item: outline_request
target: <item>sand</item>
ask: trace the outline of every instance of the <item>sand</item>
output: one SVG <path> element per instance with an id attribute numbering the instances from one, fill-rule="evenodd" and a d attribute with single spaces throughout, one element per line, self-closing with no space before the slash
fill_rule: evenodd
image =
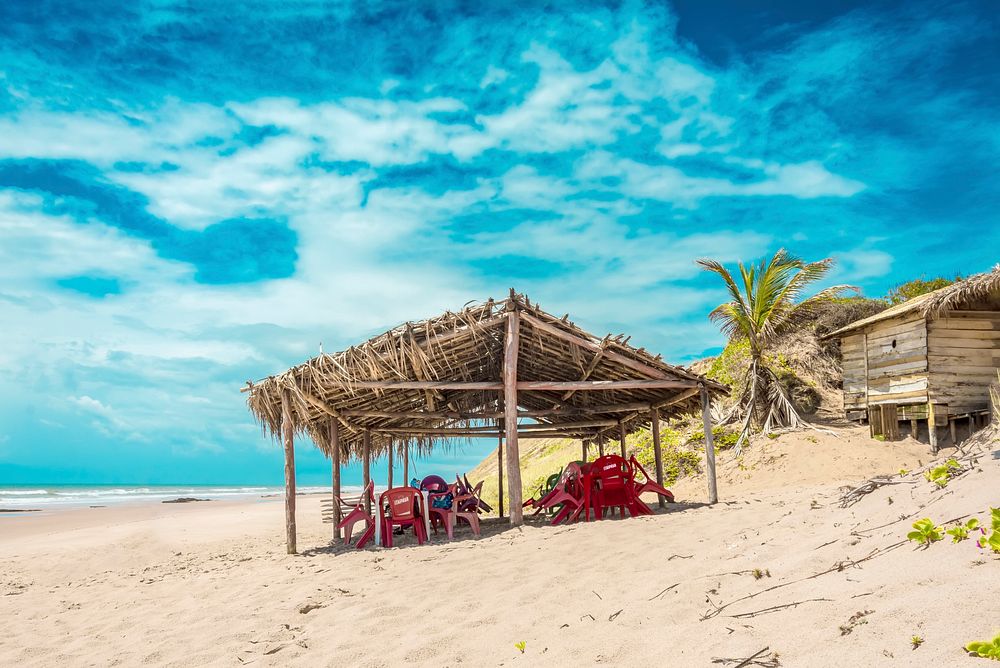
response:
<path id="1" fill-rule="evenodd" d="M 321 523 L 318 497 L 299 498 L 300 556 L 284 555 L 281 499 L 89 509 L 0 519 L 0 665 L 36 666 L 119 665 L 483 666 L 640 665 L 711 666 L 713 658 L 776 657 L 781 666 L 985 665 L 963 654 L 962 644 L 1000 633 L 1000 558 L 981 552 L 972 541 L 936 543 L 926 550 L 900 543 L 915 518 L 927 515 L 939 522 L 970 513 L 984 519 L 990 505 L 1000 506 L 1000 452 L 985 455 L 974 470 L 939 490 L 915 475 L 873 493 L 848 509 L 838 507 L 838 484 L 931 461 L 925 445 L 872 443 L 857 429 L 840 439 L 799 434 L 771 441 L 747 455 L 745 470 L 723 463 L 719 506 L 702 505 L 704 480 L 684 481 L 674 487 L 685 502 L 658 516 L 553 527 L 534 524 L 515 530 L 487 520 L 483 538 L 474 541 L 464 528 L 452 543 L 442 539 L 418 548 L 410 538 L 392 550 L 329 549 L 330 527 Z M 916 650 L 909 643 L 914 634 L 925 640 Z M 846 561 L 842 569 L 805 579 Z"/>

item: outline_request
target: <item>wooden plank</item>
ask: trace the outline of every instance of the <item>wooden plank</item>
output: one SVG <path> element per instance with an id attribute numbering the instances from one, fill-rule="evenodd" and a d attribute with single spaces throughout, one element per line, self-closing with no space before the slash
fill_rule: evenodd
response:
<path id="1" fill-rule="evenodd" d="M 387 489 L 393 489 L 393 469 L 394 463 L 393 440 L 390 436 L 387 455 Z"/>
<path id="2" fill-rule="evenodd" d="M 940 320 L 934 321 L 929 324 L 929 330 L 937 332 L 944 331 L 967 330 L 985 330 L 1000 331 L 1000 321 L 985 319 L 951 319 L 947 320 Z"/>
<path id="3" fill-rule="evenodd" d="M 900 437 L 897 406 L 895 403 L 888 403 L 880 406 L 882 427 L 884 436 L 886 441 L 898 441 Z"/>
<path id="4" fill-rule="evenodd" d="M 294 428 L 291 411 L 292 403 L 290 392 L 287 388 L 282 390 L 282 418 L 281 427 L 284 450 L 285 504 L 286 544 L 287 554 L 297 554 L 296 515 L 296 489 L 294 451 Z"/>
<path id="5" fill-rule="evenodd" d="M 627 454 L 626 442 L 627 436 L 625 426 L 623 421 L 618 421 L 619 432 L 620 450 L 621 457 L 624 459 L 628 459 Z"/>
<path id="6" fill-rule="evenodd" d="M 522 502 L 522 488 L 518 441 L 518 392 L 517 369 L 519 346 L 520 316 L 518 310 L 509 311 L 504 345 L 504 357 L 502 373 L 504 397 L 505 423 L 505 432 L 507 448 L 509 512 L 510 525 L 515 526 L 523 525 Z"/>

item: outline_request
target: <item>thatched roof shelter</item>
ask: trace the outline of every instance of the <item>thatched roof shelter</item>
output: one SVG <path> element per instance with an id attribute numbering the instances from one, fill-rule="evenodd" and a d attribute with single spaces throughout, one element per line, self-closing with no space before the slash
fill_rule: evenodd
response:
<path id="1" fill-rule="evenodd" d="M 508 299 L 466 305 L 463 309 L 416 323 L 407 323 L 341 352 L 323 355 L 246 387 L 249 407 L 266 432 L 277 438 L 281 434 L 288 452 L 293 434 L 305 434 L 334 461 L 335 486 L 341 461 L 353 459 L 364 461 L 366 474 L 371 455 L 410 446 L 426 453 L 454 438 L 505 438 L 509 473 L 511 521 L 520 523 L 520 476 L 517 457 L 517 438 L 565 436 L 600 442 L 613 435 L 617 440 L 647 425 L 657 426 L 659 416 L 706 410 L 711 394 L 725 393 L 726 387 L 683 368 L 665 363 L 660 356 L 630 345 L 623 335 L 599 338 L 579 328 L 567 318 L 551 315 L 512 290 Z"/>

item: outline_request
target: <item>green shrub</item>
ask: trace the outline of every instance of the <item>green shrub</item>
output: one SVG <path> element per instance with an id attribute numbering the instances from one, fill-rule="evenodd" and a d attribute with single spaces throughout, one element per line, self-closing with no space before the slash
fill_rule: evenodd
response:
<path id="1" fill-rule="evenodd" d="M 943 540 L 944 534 L 942 527 L 936 525 L 928 518 L 923 518 L 913 523 L 913 530 L 907 534 L 908 540 L 920 543 L 927 547 L 933 542 Z"/>
<path id="2" fill-rule="evenodd" d="M 966 651 L 975 656 L 1000 661 L 1000 633 L 990 641 L 983 641 L 971 642 L 965 646 Z"/>

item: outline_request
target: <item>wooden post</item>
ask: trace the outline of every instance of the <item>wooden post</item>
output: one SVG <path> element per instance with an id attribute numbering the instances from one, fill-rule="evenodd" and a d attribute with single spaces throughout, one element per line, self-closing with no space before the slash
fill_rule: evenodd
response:
<path id="1" fill-rule="evenodd" d="M 517 371 L 519 340 L 519 314 L 517 310 L 511 310 L 508 316 L 505 344 L 503 372 L 505 421 L 508 473 L 508 501 L 510 524 L 516 526 L 523 525 L 521 477 L 519 457 L 517 415 Z"/>
<path id="2" fill-rule="evenodd" d="M 582 442 L 582 461 L 586 464 L 588 457 L 588 451 L 591 440 L 585 439 Z"/>
<path id="3" fill-rule="evenodd" d="M 910 419 L 911 437 L 915 440 L 919 440 L 919 436 L 918 423 L 917 419 L 912 418 Z"/>
<path id="4" fill-rule="evenodd" d="M 953 446 L 957 445 L 957 436 L 956 419 L 953 417 L 949 417 L 949 428 L 950 432 L 951 444 Z"/>
<path id="5" fill-rule="evenodd" d="M 656 481 L 658 485 L 663 486 L 663 466 L 661 446 L 661 440 L 659 424 L 659 411 L 656 409 L 652 409 L 650 414 L 655 466 Z M 658 494 L 658 504 L 660 508 L 665 508 L 665 503 L 664 498 Z"/>
<path id="6" fill-rule="evenodd" d="M 503 518 L 503 504 L 504 500 L 503 479 L 503 438 L 501 435 L 498 439 L 497 466 L 498 466 L 498 517 Z"/>
<path id="7" fill-rule="evenodd" d="M 937 429 L 936 424 L 935 408 L 933 403 L 928 403 L 928 420 L 929 442 L 933 453 L 937 453 L 938 449 Z"/>
<path id="8" fill-rule="evenodd" d="M 339 437 L 339 421 L 335 418 L 331 418 L 329 425 L 329 442 L 331 454 L 333 509 L 332 513 L 334 537 L 336 539 L 340 537 L 338 526 L 341 520 L 341 509 L 338 499 L 341 495 L 341 465 Z"/>
<path id="9" fill-rule="evenodd" d="M 283 389 L 282 394 L 282 418 L 281 427 L 285 461 L 284 473 L 285 479 L 286 546 L 288 554 L 297 554 L 296 537 L 295 497 L 296 493 L 293 426 L 291 411 L 291 397 L 289 389 Z"/>
<path id="10" fill-rule="evenodd" d="M 363 432 L 363 485 L 366 489 L 371 480 L 370 471 L 371 439 L 371 433 L 367 428 Z M 364 497 L 365 511 L 370 515 L 372 510 L 370 497 L 366 494 Z"/>
<path id="11" fill-rule="evenodd" d="M 388 451 L 387 474 L 387 481 L 389 489 L 393 488 L 393 466 L 394 462 L 393 441 L 392 437 L 390 435 L 388 443 Z"/>
<path id="12" fill-rule="evenodd" d="M 704 433 L 706 453 L 706 470 L 708 483 L 709 499 L 709 503 L 713 504 L 717 503 L 718 499 L 715 464 L 714 437 L 712 433 L 712 426 L 710 406 L 710 397 L 706 387 L 703 385 L 701 389 L 701 395 Z"/>
<path id="13" fill-rule="evenodd" d="M 404 486 L 410 486 L 409 475 L 409 468 L 408 445 L 408 441 L 404 441 L 402 456 L 403 458 L 403 464 Z"/>
<path id="14" fill-rule="evenodd" d="M 628 459 L 627 455 L 626 440 L 627 436 L 623 420 L 618 422 L 620 441 L 621 458 Z"/>
<path id="15" fill-rule="evenodd" d="M 598 435 L 598 443 L 599 457 L 603 457 L 605 453 L 605 440 L 603 435 Z"/>

